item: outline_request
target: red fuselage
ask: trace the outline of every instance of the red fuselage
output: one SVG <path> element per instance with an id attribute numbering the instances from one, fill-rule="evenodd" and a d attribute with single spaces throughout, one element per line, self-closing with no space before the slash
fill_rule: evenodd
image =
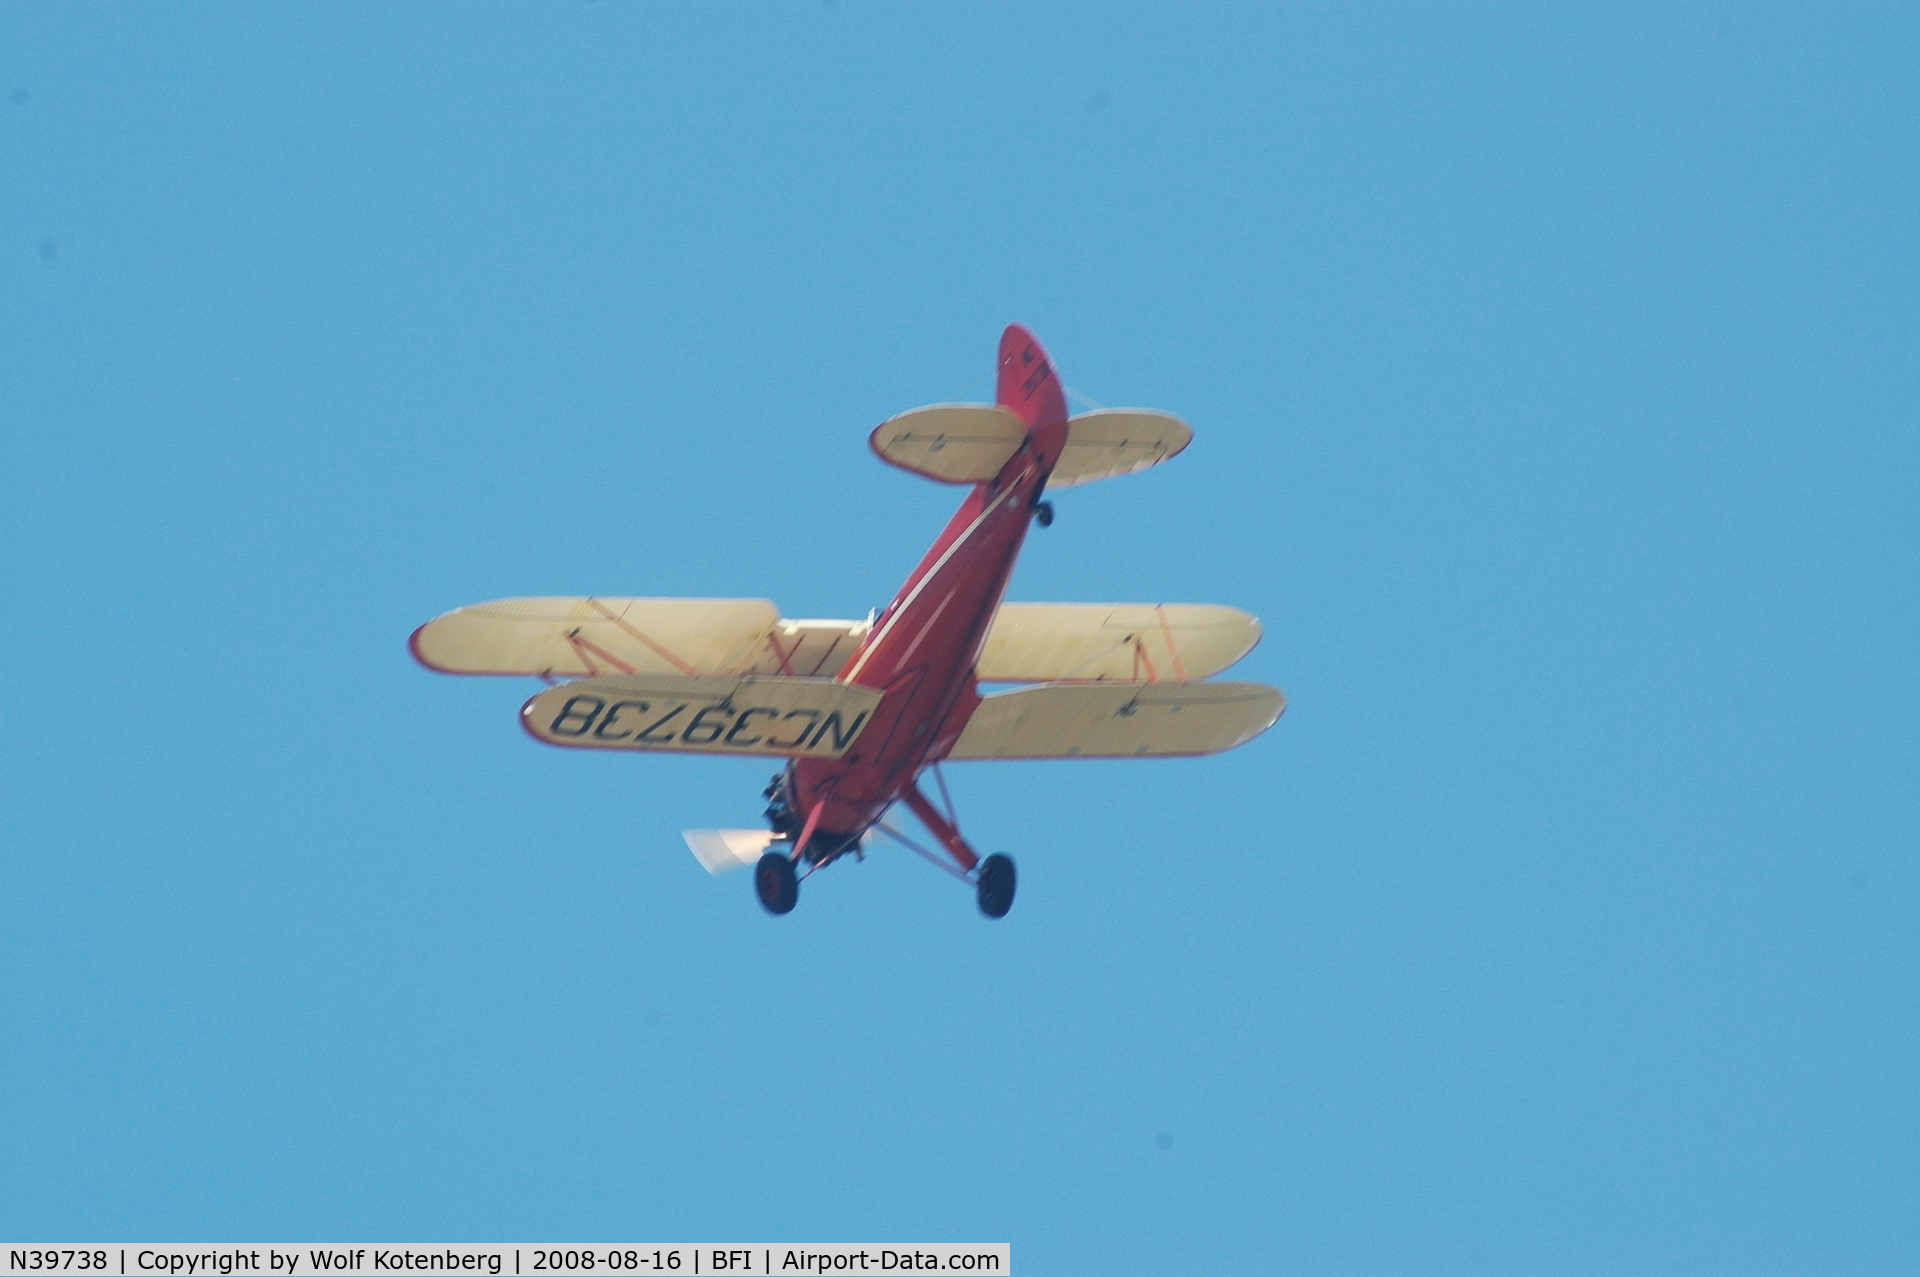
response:
<path id="1" fill-rule="evenodd" d="M 1026 442 L 991 482 L 976 485 L 840 675 L 840 680 L 883 691 L 882 700 L 853 749 L 840 759 L 800 759 L 791 768 L 787 799 L 797 819 L 815 828 L 804 849 L 811 860 L 836 854 L 864 832 L 911 789 L 919 774 L 949 751 L 979 702 L 974 676 L 990 624 L 1002 600 L 1040 494 L 1059 457 L 1067 434 L 1065 399 L 1045 349 L 1023 328 L 1014 324 L 1003 335 L 999 350 L 998 403 L 1021 418 L 1029 430 Z"/>

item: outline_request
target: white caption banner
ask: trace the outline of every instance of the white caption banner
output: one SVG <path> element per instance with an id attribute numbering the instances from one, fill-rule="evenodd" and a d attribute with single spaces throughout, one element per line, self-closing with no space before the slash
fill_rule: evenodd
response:
<path id="1" fill-rule="evenodd" d="M 494 1277 L 623 1277 L 633 1274 L 707 1277 L 711 1274 L 750 1274 L 761 1277 L 797 1274 L 968 1273 L 1003 1277 L 1010 1272 L 1010 1244 L 898 1243 L 731 1243 L 727 1244 L 599 1243 L 428 1244 L 314 1243 L 234 1244 L 191 1243 L 0 1243 L 4 1277 L 73 1274 L 77 1277 L 357 1277 L 392 1274 L 472 1274 Z"/>

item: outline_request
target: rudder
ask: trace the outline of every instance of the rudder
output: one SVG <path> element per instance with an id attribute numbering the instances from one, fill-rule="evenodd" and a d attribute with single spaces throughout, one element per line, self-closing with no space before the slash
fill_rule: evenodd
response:
<path id="1" fill-rule="evenodd" d="M 1030 431 L 1064 423 L 1067 418 L 1065 399 L 1056 371 L 1045 349 L 1029 330 L 1017 323 L 1006 327 L 1000 342 L 996 400 L 999 405 L 1016 414 Z"/>

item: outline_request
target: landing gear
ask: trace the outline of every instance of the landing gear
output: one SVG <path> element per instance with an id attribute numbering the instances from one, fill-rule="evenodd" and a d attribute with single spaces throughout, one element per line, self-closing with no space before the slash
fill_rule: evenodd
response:
<path id="1" fill-rule="evenodd" d="M 798 886 L 793 863 L 786 855 L 770 850 L 758 862 L 754 875 L 755 890 L 760 902 L 772 915 L 783 915 L 790 912 L 797 904 Z M 1011 898 L 1011 885 L 1008 894 L 1009 903 Z"/>
<path id="2" fill-rule="evenodd" d="M 907 786 L 901 798 L 946 849 L 953 862 L 952 867 L 888 826 L 881 826 L 889 835 L 960 879 L 974 883 L 979 909 L 988 918 L 1002 918 L 1010 909 L 1015 895 L 1016 877 L 1014 862 L 1009 856 L 997 853 L 981 859 L 960 834 L 954 823 L 950 799 L 936 765 L 932 772 L 948 805 L 945 813 L 935 807 L 915 784 Z"/>
<path id="3" fill-rule="evenodd" d="M 1036 502 L 1033 508 L 1034 517 L 1041 527 L 1045 528 L 1051 526 L 1054 520 L 1054 511 L 1051 502 L 1045 501 Z"/>
<path id="4" fill-rule="evenodd" d="M 997 919 L 1005 916 L 1010 910 L 1016 892 L 1016 872 L 1013 860 L 1004 854 L 997 853 L 987 857 L 980 865 L 977 876 L 977 900 L 980 911 L 987 917 Z"/>
<path id="5" fill-rule="evenodd" d="M 789 784 L 789 772 L 784 770 L 775 774 L 763 793 L 763 798 L 770 800 L 765 816 L 775 835 L 791 839 L 800 827 L 802 822 L 793 811 L 788 800 Z"/>

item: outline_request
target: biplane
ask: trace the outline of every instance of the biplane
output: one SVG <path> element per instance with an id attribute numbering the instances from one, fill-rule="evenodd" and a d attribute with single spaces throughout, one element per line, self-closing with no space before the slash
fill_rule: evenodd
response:
<path id="1" fill-rule="evenodd" d="M 877 426 L 869 442 L 882 461 L 970 492 L 888 607 L 864 620 L 787 619 L 769 600 L 594 597 L 522 597 L 459 608 L 418 627 L 410 651 L 427 668 L 444 673 L 539 676 L 550 685 L 523 704 L 519 722 L 536 741 L 569 748 L 752 756 L 782 761 L 765 793 L 767 829 L 687 830 L 684 840 L 711 874 L 751 865 L 757 898 L 774 915 L 792 911 L 802 879 L 886 834 L 973 886 L 981 913 L 1002 918 L 1015 898 L 1016 866 L 1006 854 L 979 855 L 962 834 L 939 764 L 964 760 L 1134 758 L 1205 755 L 1239 746 L 1273 725 L 1286 707 L 1280 690 L 1255 683 L 1205 681 L 1246 655 L 1262 634 L 1256 618 L 1228 606 L 1002 602 L 1031 522 L 1049 527 L 1055 511 L 1043 492 L 1143 470 L 1179 453 L 1192 438 L 1186 424 L 1163 412 L 1107 408 L 1069 417 L 1061 384 L 1047 353 L 1025 328 L 1013 324 L 1001 336 L 995 405 L 943 404 L 908 411 Z M 939 850 L 927 849 L 887 817 L 901 803 L 920 820 Z M 943 802 L 936 807 L 920 782 L 931 774 Z M 1019 685 L 984 693 L 981 684 Z"/>

